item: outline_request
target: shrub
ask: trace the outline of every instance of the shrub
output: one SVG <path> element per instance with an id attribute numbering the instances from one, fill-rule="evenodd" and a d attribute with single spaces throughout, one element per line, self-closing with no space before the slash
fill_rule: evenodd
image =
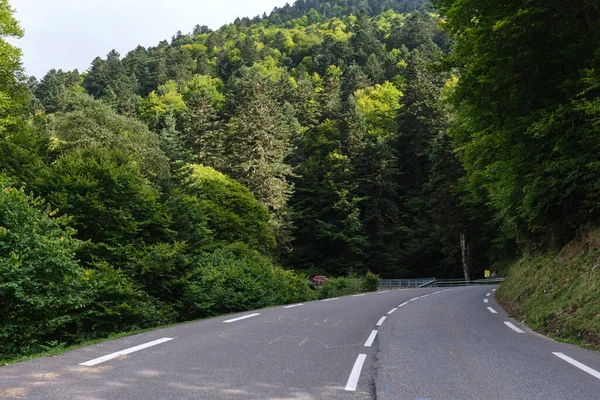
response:
<path id="1" fill-rule="evenodd" d="M 320 290 L 318 291 L 321 298 L 326 298 L 337 297 L 362 292 L 364 286 L 363 279 L 354 275 L 346 277 L 331 278 L 323 284 Z"/>
<path id="2" fill-rule="evenodd" d="M 88 305 L 92 300 L 91 288 L 83 270 L 76 259 L 75 253 L 81 243 L 72 237 L 74 231 L 67 227 L 67 218 L 52 218 L 55 212 L 50 210 L 42 200 L 26 195 L 23 191 L 5 185 L 0 176 L 0 354 L 36 352 L 47 341 L 62 340 L 63 335 L 75 321 L 76 311 Z"/>
<path id="3" fill-rule="evenodd" d="M 184 306 L 188 317 L 200 317 L 222 313 L 250 310 L 275 305 L 293 302 L 304 301 L 313 297 L 304 278 L 274 266 L 269 258 L 264 256 L 242 244 L 237 244 L 222 248 L 211 254 L 206 254 L 200 258 L 198 267 L 190 273 L 186 279 L 186 286 L 184 290 Z"/>
<path id="4" fill-rule="evenodd" d="M 127 276 L 122 271 L 116 270 L 105 262 L 101 262 L 92 269 L 87 271 L 93 290 L 93 301 L 80 311 L 77 316 L 77 323 L 81 336 L 90 337 L 101 337 L 114 333 L 158 326 L 176 321 L 176 314 L 172 308 L 151 297 L 139 287 Z"/>
<path id="5" fill-rule="evenodd" d="M 377 291 L 379 288 L 380 284 L 380 280 L 379 276 L 371 272 L 367 272 L 367 273 L 363 279 L 363 290 L 368 292 L 373 291 Z"/>

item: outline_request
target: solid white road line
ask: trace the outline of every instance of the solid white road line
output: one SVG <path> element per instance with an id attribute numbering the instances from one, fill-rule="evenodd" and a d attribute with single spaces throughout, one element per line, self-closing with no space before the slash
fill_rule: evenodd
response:
<path id="1" fill-rule="evenodd" d="M 384 317 L 381 317 L 379 321 L 378 321 L 376 325 L 379 326 L 381 326 L 383 324 L 387 317 L 386 316 L 382 316 Z"/>
<path id="2" fill-rule="evenodd" d="M 504 324 L 513 330 L 518 333 L 525 333 L 525 332 L 510 322 L 508 321 L 504 321 Z"/>
<path id="3" fill-rule="evenodd" d="M 388 290 L 384 290 L 386 291 L 380 291 L 376 293 L 386 293 L 390 291 Z"/>
<path id="4" fill-rule="evenodd" d="M 357 297 L 366 296 L 366 294 L 355 294 L 357 295 L 352 295 L 352 297 Z"/>
<path id="5" fill-rule="evenodd" d="M 222 321 L 225 323 L 230 323 L 246 319 L 260 315 L 262 314 L 258 313 L 254 313 L 252 314 L 251 314 L 236 318 L 228 320 Z"/>
<path id="6" fill-rule="evenodd" d="M 497 314 L 497 311 L 491 307 L 487 307 L 487 308 L 491 313 L 496 314 Z"/>
<path id="7" fill-rule="evenodd" d="M 84 366 L 93 366 L 107 361 L 112 359 L 148 348 L 166 342 L 173 340 L 173 338 L 164 338 L 157 340 L 123 350 L 101 357 L 79 364 L 79 365 Z"/>
<path id="8" fill-rule="evenodd" d="M 492 293 L 488 293 L 487 292 L 486 297 L 489 297 L 491 294 Z"/>
<path id="9" fill-rule="evenodd" d="M 397 307 L 402 307 L 406 305 L 407 304 L 409 303 L 407 302 L 405 302 L 401 304 Z"/>
<path id="10" fill-rule="evenodd" d="M 364 345 L 366 347 L 371 347 L 376 337 L 378 332 L 377 330 L 373 330 Z"/>
<path id="11" fill-rule="evenodd" d="M 387 314 L 389 315 L 396 311 L 397 309 L 398 308 L 394 308 L 390 310 Z"/>
<path id="12" fill-rule="evenodd" d="M 283 307 L 286 309 L 297 307 L 302 306 L 304 306 L 304 304 L 293 304 L 295 305 L 290 305 Z"/>
<path id="13" fill-rule="evenodd" d="M 485 303 L 489 303 L 489 301 L 487 298 L 482 301 Z"/>
<path id="14" fill-rule="evenodd" d="M 554 355 L 560 358 L 576 367 L 593 376 L 598 379 L 600 379 L 600 372 L 597 371 L 569 357 L 562 353 L 558 352 L 553 352 Z"/>
<path id="15" fill-rule="evenodd" d="M 359 354 L 355 362 L 345 388 L 346 391 L 355 391 L 356 389 L 363 365 L 366 359 L 366 354 Z"/>
<path id="16" fill-rule="evenodd" d="M 416 297 L 409 300 L 412 301 L 410 302 L 418 300 L 420 297 Z"/>
<path id="17" fill-rule="evenodd" d="M 337 300 L 340 298 L 327 298 L 329 299 L 325 299 L 321 300 L 321 301 L 325 302 Z"/>

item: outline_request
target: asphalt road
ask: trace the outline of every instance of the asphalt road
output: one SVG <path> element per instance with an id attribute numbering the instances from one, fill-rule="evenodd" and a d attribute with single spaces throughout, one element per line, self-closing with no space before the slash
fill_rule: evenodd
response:
<path id="1" fill-rule="evenodd" d="M 537 334 L 507 316 L 495 300 L 492 286 L 400 290 L 312 302 L 292 307 L 279 307 L 206 320 L 159 330 L 75 350 L 60 356 L 42 358 L 0 368 L 0 398 L 113 400 L 118 399 L 291 399 L 362 399 L 429 400 L 535 399 L 554 400 L 600 399 L 600 353 L 557 342 Z"/>

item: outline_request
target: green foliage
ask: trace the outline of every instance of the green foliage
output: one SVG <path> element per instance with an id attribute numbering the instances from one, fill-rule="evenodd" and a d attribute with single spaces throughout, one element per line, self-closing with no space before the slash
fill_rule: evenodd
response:
<path id="1" fill-rule="evenodd" d="M 76 260 L 75 253 L 80 247 L 80 242 L 73 238 L 73 229 L 66 227 L 68 220 L 64 217 L 54 218 L 55 213 L 40 199 L 26 195 L 24 191 L 6 185 L 4 178 L 0 177 L 0 314 L 1 318 L 0 331 L 1 342 L 0 355 L 21 354 L 37 350 L 39 346 L 50 340 L 60 340 L 65 332 L 76 320 L 75 314 L 89 304 L 92 300 L 88 278 Z"/>
<path id="2" fill-rule="evenodd" d="M 231 245 L 201 257 L 196 268 L 186 277 L 183 302 L 186 313 L 189 317 L 194 318 L 223 313 L 250 310 L 277 304 L 282 304 L 305 301 L 311 299 L 312 295 L 305 279 L 288 271 L 274 267 L 270 259 L 242 245 Z"/>
<path id="3" fill-rule="evenodd" d="M 335 278 L 331 278 L 323 284 L 321 286 L 318 290 L 318 294 L 320 298 L 330 298 L 344 296 L 359 293 L 365 291 L 365 282 L 361 277 L 351 274 L 348 276 L 344 276 Z"/>
<path id="4" fill-rule="evenodd" d="M 160 193 L 142 174 L 138 165 L 119 150 L 108 151 L 100 149 L 81 149 L 71 151 L 56 160 L 34 186 L 36 191 L 45 197 L 54 207 L 58 208 L 61 215 L 69 215 L 80 239 L 92 241 L 88 249 L 96 248 L 95 254 L 100 255 L 107 251 L 117 259 L 122 256 L 118 249 L 128 245 L 133 245 L 141 241 L 154 244 L 167 234 L 166 229 L 170 216 L 160 201 Z"/>
<path id="5" fill-rule="evenodd" d="M 363 279 L 363 290 L 366 291 L 376 291 L 379 289 L 380 285 L 380 279 L 378 275 L 374 274 L 371 272 L 367 272 L 367 273 Z"/>
<path id="6" fill-rule="evenodd" d="M 600 299 L 600 282 L 597 262 L 600 249 L 600 232 L 596 227 L 581 233 L 575 239 L 558 251 L 551 250 L 540 254 L 526 254 L 519 260 L 511 265 L 507 278 L 502 284 L 498 292 L 499 299 L 511 312 L 520 316 L 534 329 L 545 334 L 576 343 L 600 347 L 600 319 L 598 315 L 598 306 Z"/>
<path id="7" fill-rule="evenodd" d="M 290 224 L 287 203 L 293 192 L 293 186 L 288 180 L 293 174 L 292 168 L 285 160 L 291 153 L 292 138 L 299 128 L 290 105 L 276 102 L 278 85 L 271 77 L 261 74 L 261 68 L 242 68 L 237 76 L 231 82 L 231 95 L 228 100 L 229 107 L 232 111 L 232 117 L 229 122 L 229 132 L 226 145 L 229 164 L 227 170 L 231 176 L 250 189 L 252 193 L 268 210 L 271 216 L 270 224 L 281 249 L 287 248 L 290 241 Z"/>
<path id="8" fill-rule="evenodd" d="M 56 138 L 56 150 L 61 153 L 70 151 L 74 149 L 102 149 L 111 150 L 116 149 L 126 155 L 139 164 L 143 172 L 152 179 L 164 177 L 168 172 L 168 160 L 161 150 L 159 139 L 141 122 L 135 119 L 119 115 L 108 106 L 86 95 L 80 94 L 72 98 L 65 112 L 54 114 L 48 117 L 48 126 L 49 134 Z"/>
<path id="9" fill-rule="evenodd" d="M 72 333 L 72 337 L 76 339 L 104 337 L 113 333 L 159 326 L 176 321 L 177 316 L 171 307 L 161 303 L 150 296 L 137 285 L 132 280 L 127 274 L 112 267 L 104 262 L 100 262 L 91 269 L 86 271 L 88 279 L 92 286 L 92 301 L 84 308 L 79 311 L 76 317 L 77 331 Z"/>
<path id="10" fill-rule="evenodd" d="M 190 190 L 200 201 L 199 205 L 208 218 L 208 227 L 213 232 L 216 245 L 241 242 L 264 253 L 271 251 L 275 248 L 275 239 L 269 227 L 269 216 L 266 208 L 253 197 L 249 190 L 236 181 L 211 168 L 197 165 L 192 168 Z"/>
<path id="11" fill-rule="evenodd" d="M 458 42 L 449 63 L 458 67 L 460 79 L 449 99 L 456 113 L 453 135 L 473 192 L 484 194 L 498 221 L 512 237 L 529 246 L 561 245 L 572 236 L 578 227 L 598 219 L 598 161 L 597 122 L 598 72 L 600 33 L 600 20 L 596 1 L 580 0 L 568 3 L 561 1 L 531 1 L 525 5 L 516 3 L 504 5 L 476 0 L 463 1 L 439 0 L 434 2 L 447 18 L 445 25 Z"/>

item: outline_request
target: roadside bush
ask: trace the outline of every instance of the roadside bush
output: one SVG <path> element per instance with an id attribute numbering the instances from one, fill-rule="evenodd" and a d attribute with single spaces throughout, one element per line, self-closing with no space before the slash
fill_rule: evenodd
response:
<path id="1" fill-rule="evenodd" d="M 285 271 L 273 265 L 270 259 L 242 244 L 235 244 L 217 250 L 213 253 L 205 255 L 200 258 L 198 267 L 191 272 L 185 280 L 185 286 L 183 299 L 186 316 L 194 318 L 217 314 L 255 309 L 275 305 L 308 300 L 314 297 L 304 279 L 290 271 Z"/>
<path id="2" fill-rule="evenodd" d="M 320 298 L 327 298 L 343 296 L 362 292 L 364 287 L 364 283 L 362 278 L 355 275 L 351 275 L 347 277 L 343 277 L 331 278 L 323 284 L 321 288 L 318 292 Z"/>
<path id="3" fill-rule="evenodd" d="M 53 340 L 62 340 L 63 335 L 75 322 L 77 311 L 91 303 L 93 297 L 91 287 L 83 269 L 79 266 L 75 254 L 80 245 L 79 241 L 73 238 L 74 231 L 67 227 L 67 218 L 53 218 L 54 214 L 42 200 L 26 195 L 24 191 L 6 185 L 0 176 L 0 356 L 15 353 L 25 354 L 39 351 L 41 345 Z"/>
<path id="4" fill-rule="evenodd" d="M 363 279 L 363 290 L 368 292 L 377 291 L 379 288 L 380 284 L 380 280 L 379 276 L 371 272 L 367 272 L 367 273 Z"/>
<path id="5" fill-rule="evenodd" d="M 160 302 L 146 293 L 121 271 L 115 269 L 103 261 L 97 265 L 93 269 L 86 271 L 93 290 L 93 299 L 77 316 L 77 324 L 80 335 L 89 338 L 102 337 L 113 333 L 159 326 L 176 321 L 176 314 L 171 307 Z"/>
<path id="6" fill-rule="evenodd" d="M 362 292 L 375 291 L 379 289 L 379 277 L 369 271 L 364 277 L 362 277 L 355 275 L 351 275 L 344 277 L 331 278 L 323 284 L 318 293 L 320 298 L 329 298 L 353 294 Z"/>

